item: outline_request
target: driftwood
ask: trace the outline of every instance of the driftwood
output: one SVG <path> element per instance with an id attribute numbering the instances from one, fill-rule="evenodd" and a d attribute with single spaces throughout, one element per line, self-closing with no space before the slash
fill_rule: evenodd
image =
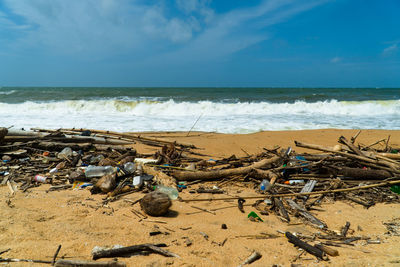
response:
<path id="1" fill-rule="evenodd" d="M 303 241 L 298 238 L 289 232 L 286 232 L 285 235 L 290 243 L 294 244 L 294 245 L 303 249 L 309 253 L 315 256 L 320 259 L 324 260 L 328 260 L 327 256 L 325 254 L 322 250 Z"/>
<path id="2" fill-rule="evenodd" d="M 276 162 L 281 158 L 277 156 L 268 159 L 264 159 L 249 166 L 232 169 L 228 169 L 211 171 L 199 171 L 195 172 L 177 171 L 173 171 L 173 176 L 179 181 L 207 180 L 218 179 L 230 176 L 239 175 L 244 175 L 250 173 L 254 169 L 261 168 Z"/>
<path id="3" fill-rule="evenodd" d="M 303 218 L 309 222 L 313 225 L 321 229 L 323 229 L 327 228 L 327 225 L 323 222 L 318 219 L 303 208 L 291 199 L 287 199 L 285 200 L 291 208 Z"/>
<path id="4" fill-rule="evenodd" d="M 328 152 L 334 153 L 342 156 L 361 161 L 373 164 L 376 166 L 383 166 L 387 167 L 388 168 L 380 167 L 381 169 L 385 169 L 389 168 L 389 170 L 396 173 L 400 173 L 399 169 L 400 165 L 398 164 L 394 164 L 393 162 L 385 161 L 387 160 L 372 159 L 365 156 L 361 156 L 353 154 L 337 151 L 331 148 L 318 145 L 302 143 L 297 141 L 295 141 L 296 146 L 311 149 Z"/>
<path id="5" fill-rule="evenodd" d="M 339 252 L 335 249 L 325 246 L 321 244 L 315 244 L 317 245 L 313 245 L 317 248 L 321 250 L 330 256 L 338 256 L 339 254 Z"/>
<path id="6" fill-rule="evenodd" d="M 114 261 L 102 262 L 85 261 L 75 260 L 69 260 L 61 259 L 56 262 L 54 266 L 57 267 L 78 267 L 76 266 L 83 267 L 124 267 L 127 265 L 123 262 Z"/>
<path id="7" fill-rule="evenodd" d="M 121 133 L 110 131 L 97 130 L 89 129 L 62 129 L 59 131 L 64 132 L 64 131 L 75 132 L 90 131 L 91 133 L 98 134 L 102 134 L 112 136 L 120 137 L 133 140 L 138 141 L 149 144 L 157 144 L 158 146 L 163 145 L 173 144 L 177 146 L 191 148 L 196 148 L 194 145 L 190 144 L 178 143 L 160 139 L 155 138 L 141 137 L 143 136 L 127 133 Z"/>
<path id="8" fill-rule="evenodd" d="M 277 208 L 282 218 L 284 218 L 286 222 L 290 222 L 290 218 L 281 200 L 280 199 L 275 197 L 274 199 L 273 197 L 274 203 L 274 204 Z"/>
<path id="9" fill-rule="evenodd" d="M 376 184 L 367 185 L 363 186 L 359 186 L 348 188 L 336 189 L 320 191 L 309 192 L 301 193 L 293 193 L 279 194 L 267 195 L 267 194 L 260 196 L 236 197 L 214 198 L 209 198 L 187 199 L 183 199 L 181 200 L 185 202 L 198 201 L 217 201 L 234 200 L 242 198 L 243 199 L 262 199 L 268 197 L 290 197 L 295 196 L 314 195 L 334 193 L 345 192 L 356 191 L 361 190 L 378 187 L 387 186 L 398 184 L 400 184 L 400 180 L 397 180 L 393 181 L 389 181 Z"/>
<path id="10" fill-rule="evenodd" d="M 120 257 L 129 256 L 135 253 L 145 252 L 150 253 L 154 253 L 162 255 L 168 257 L 179 257 L 178 255 L 170 252 L 159 247 L 159 244 L 143 244 L 139 245 L 135 245 L 126 247 L 111 249 L 101 250 L 93 252 L 92 255 L 93 260 L 104 258 Z"/>
<path id="11" fill-rule="evenodd" d="M 388 171 L 384 170 L 365 169 L 357 168 L 341 167 L 338 173 L 338 174 L 343 175 L 345 179 L 347 178 L 361 180 L 374 180 L 385 179 L 393 176 Z"/>

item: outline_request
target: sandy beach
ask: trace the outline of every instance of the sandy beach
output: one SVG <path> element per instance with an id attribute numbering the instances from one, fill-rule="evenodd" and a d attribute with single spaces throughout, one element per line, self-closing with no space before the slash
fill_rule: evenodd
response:
<path id="1" fill-rule="evenodd" d="M 364 241 L 359 241 L 353 246 L 338 247 L 339 257 L 330 257 L 330 261 L 317 261 L 313 255 L 306 254 L 294 260 L 300 253 L 279 231 L 299 232 L 310 235 L 318 231 L 314 228 L 303 224 L 301 220 L 294 218 L 289 224 L 281 221 L 275 215 L 261 216 L 264 222 L 253 222 L 247 219 L 247 214 L 255 209 L 247 205 L 243 214 L 237 209 L 235 201 L 210 201 L 197 203 L 174 201 L 170 215 L 166 217 L 150 217 L 144 220 L 134 214 L 131 210 L 141 211 L 138 204 L 132 206 L 131 202 L 143 197 L 142 193 L 131 194 L 118 201 L 102 206 L 103 195 L 91 195 L 88 190 L 69 190 L 46 192 L 50 185 L 43 185 L 24 192 L 19 191 L 11 198 L 7 186 L 0 187 L 0 251 L 10 248 L 12 249 L 1 257 L 50 260 L 59 244 L 63 245 L 59 255 L 69 259 L 79 259 L 90 260 L 92 248 L 96 246 L 111 246 L 117 244 L 126 246 L 145 243 L 166 243 L 169 251 L 178 254 L 181 258 L 168 258 L 155 254 L 118 259 L 132 266 L 238 266 L 256 249 L 263 257 L 250 266 L 290 266 L 294 263 L 303 266 L 400 266 L 400 236 L 388 236 L 384 223 L 400 217 L 400 206 L 393 204 L 378 204 L 367 209 L 360 205 L 343 201 L 323 202 L 318 211 L 311 212 L 325 222 L 333 230 L 339 230 L 347 221 L 351 223 L 349 232 L 355 235 L 371 237 L 372 240 L 380 240 L 382 244 L 368 244 Z M 284 148 L 290 146 L 298 152 L 314 152 L 295 147 L 294 140 L 310 143 L 332 146 L 336 144 L 339 136 L 351 137 L 359 130 L 322 129 L 318 130 L 284 131 L 262 132 L 247 135 L 192 132 L 188 137 L 186 132 L 175 132 L 141 133 L 141 135 L 194 144 L 205 158 L 219 159 L 233 155 L 240 156 L 252 155 L 277 146 Z M 367 145 L 390 136 L 390 145 L 394 148 L 400 148 L 400 131 L 380 130 L 362 130 L 357 142 Z M 253 188 L 243 185 L 222 188 L 231 196 L 250 196 L 256 194 Z M 134 146 L 140 154 L 154 152 L 158 149 L 138 144 Z M 186 199 L 196 197 L 189 193 L 190 188 L 180 193 L 180 197 Z M 40 266 L 40 264 L 20 263 L 11 263 L 10 266 Z M 214 214 L 200 211 L 192 206 L 208 209 L 217 209 Z M 266 239 L 251 238 L 264 233 L 271 237 Z M 159 230 L 165 234 L 150 236 L 149 232 Z M 193 243 L 189 246 L 185 243 L 188 239 Z M 226 224 L 228 229 L 222 229 L 221 224 Z M 254 204 L 250 199 L 246 204 Z M 215 182 L 207 182 L 211 185 Z"/>

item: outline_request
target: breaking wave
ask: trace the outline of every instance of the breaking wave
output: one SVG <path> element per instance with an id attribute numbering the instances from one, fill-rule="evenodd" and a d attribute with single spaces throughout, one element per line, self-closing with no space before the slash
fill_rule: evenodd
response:
<path id="1" fill-rule="evenodd" d="M 146 100 L 140 101 L 118 100 L 78 100 L 43 102 L 27 102 L 14 104 L 0 103 L 0 126 L 37 127 L 57 128 L 64 127 L 79 127 L 127 131 L 173 131 L 188 130 L 199 116 L 201 117 L 194 130 L 201 131 L 213 131 L 231 133 L 246 133 L 264 130 L 310 129 L 329 128 L 365 128 L 388 129 L 400 129 L 400 100 L 364 101 L 345 101 L 329 100 L 310 103 L 303 101 L 297 101 L 293 103 L 247 102 L 228 103 L 207 101 L 189 102 L 177 102 L 171 99 L 167 101 L 158 101 Z"/>

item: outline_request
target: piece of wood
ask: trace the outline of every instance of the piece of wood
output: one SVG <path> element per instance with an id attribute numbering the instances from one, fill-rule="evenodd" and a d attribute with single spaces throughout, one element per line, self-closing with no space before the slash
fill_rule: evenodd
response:
<path id="1" fill-rule="evenodd" d="M 285 235 L 289 242 L 300 248 L 304 249 L 304 250 L 320 259 L 324 260 L 328 260 L 328 258 L 322 250 L 303 241 L 298 238 L 289 232 L 285 232 Z"/>
<path id="2" fill-rule="evenodd" d="M 350 227 L 350 222 L 347 221 L 344 227 L 342 227 L 341 232 L 341 236 L 346 237 L 348 231 Z"/>
<path id="3" fill-rule="evenodd" d="M 274 204 L 277 207 L 280 214 L 283 219 L 285 219 L 286 222 L 290 222 L 290 218 L 282 202 L 279 198 L 275 197 L 273 198 Z"/>
<path id="4" fill-rule="evenodd" d="M 55 264 L 57 257 L 62 246 L 63 245 L 59 245 L 53 257 L 52 264 L 53 266 Z"/>
<path id="5" fill-rule="evenodd" d="M 85 261 L 77 260 L 69 260 L 61 259 L 56 262 L 54 266 L 57 267 L 124 267 L 127 265 L 123 262 L 114 261 L 102 262 Z"/>
<path id="6" fill-rule="evenodd" d="M 346 146 L 356 154 L 360 156 L 365 156 L 353 143 L 347 140 L 344 136 L 340 136 L 339 139 L 339 143 L 346 145 Z"/>
<path id="7" fill-rule="evenodd" d="M 377 180 L 384 179 L 392 177 L 391 173 L 385 170 L 364 169 L 358 168 L 341 167 L 339 170 L 338 175 L 343 175 L 345 179 L 347 178 L 359 180 Z"/>
<path id="8" fill-rule="evenodd" d="M 359 160 L 365 162 L 371 163 L 377 165 L 382 165 L 390 168 L 392 172 L 399 173 L 400 164 L 394 164 L 390 162 L 383 160 L 375 159 L 371 159 L 367 157 L 343 152 L 337 151 L 331 148 L 318 145 L 302 143 L 297 141 L 295 141 L 296 146 L 311 149 L 328 152 L 334 153 L 339 155 L 353 159 Z"/>
<path id="9" fill-rule="evenodd" d="M 254 169 L 258 169 L 274 163 L 280 160 L 280 157 L 276 156 L 271 157 L 273 158 L 266 159 L 256 162 L 251 165 L 246 167 L 242 167 L 231 169 L 208 171 L 187 172 L 185 171 L 174 171 L 173 176 L 179 181 L 207 180 L 219 179 L 230 176 L 239 175 L 244 175 L 250 172 Z"/>
<path id="10" fill-rule="evenodd" d="M 352 137 L 351 138 L 351 143 L 353 143 L 354 144 L 356 139 L 359 135 L 361 132 L 361 130 L 360 130 Z"/>
<path id="11" fill-rule="evenodd" d="M 376 184 L 367 185 L 363 186 L 358 186 L 349 188 L 335 189 L 330 190 L 318 191 L 302 193 L 298 193 L 276 194 L 272 195 L 266 194 L 265 194 L 261 196 L 234 197 L 218 198 L 208 198 L 188 199 L 182 199 L 183 202 L 200 201 L 216 201 L 235 200 L 240 198 L 245 199 L 260 199 L 268 197 L 287 197 L 307 195 L 313 195 L 324 194 L 355 191 L 366 189 L 377 187 L 388 186 L 398 184 L 400 184 L 400 180 L 396 180 L 394 181 L 388 181 Z"/>
<path id="12" fill-rule="evenodd" d="M 327 255 L 332 256 L 339 256 L 339 254 L 338 250 L 325 246 L 321 244 L 315 244 L 317 245 L 313 245 L 317 248 L 325 252 Z"/>
<path id="13" fill-rule="evenodd" d="M 136 245 L 125 247 L 112 249 L 100 250 L 92 253 L 92 256 L 93 260 L 103 258 L 122 257 L 131 255 L 135 253 L 142 252 L 146 252 L 155 253 L 168 257 L 180 257 L 176 254 L 172 253 L 157 246 L 153 244 L 139 244 L 141 245 Z"/>
<path id="14" fill-rule="evenodd" d="M 291 208 L 292 209 L 296 212 L 303 218 L 312 224 L 320 229 L 326 229 L 327 227 L 327 225 L 323 222 L 314 216 L 305 209 L 299 205 L 294 201 L 290 199 L 285 199 L 285 200 Z"/>

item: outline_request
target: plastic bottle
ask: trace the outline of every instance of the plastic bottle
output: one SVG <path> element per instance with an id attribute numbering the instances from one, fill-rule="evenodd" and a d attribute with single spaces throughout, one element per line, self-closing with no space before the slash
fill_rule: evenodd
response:
<path id="1" fill-rule="evenodd" d="M 128 162 L 123 165 L 123 169 L 130 174 L 134 173 L 136 169 L 136 164 L 132 162 Z"/>
<path id="2" fill-rule="evenodd" d="M 270 182 L 268 180 L 264 179 L 260 184 L 260 190 L 263 191 L 269 191 L 272 186 Z"/>
<path id="3" fill-rule="evenodd" d="M 42 183 L 48 183 L 46 182 L 50 179 L 45 176 L 41 175 L 35 175 L 35 177 L 33 179 L 34 181 Z"/>
<path id="4" fill-rule="evenodd" d="M 116 170 L 114 167 L 110 166 L 96 166 L 90 165 L 86 168 L 85 172 L 85 176 L 89 178 L 94 177 L 101 177 L 105 175 L 111 174 L 116 172 Z"/>
<path id="5" fill-rule="evenodd" d="M 162 185 L 157 185 L 154 190 L 167 194 L 170 199 L 172 200 L 176 200 L 178 198 L 179 194 L 177 189 L 169 187 Z"/>
<path id="6" fill-rule="evenodd" d="M 69 147 L 65 147 L 61 152 L 57 154 L 57 158 L 60 159 L 65 159 L 67 156 L 67 158 L 71 156 L 72 156 L 73 152 L 71 148 Z"/>

